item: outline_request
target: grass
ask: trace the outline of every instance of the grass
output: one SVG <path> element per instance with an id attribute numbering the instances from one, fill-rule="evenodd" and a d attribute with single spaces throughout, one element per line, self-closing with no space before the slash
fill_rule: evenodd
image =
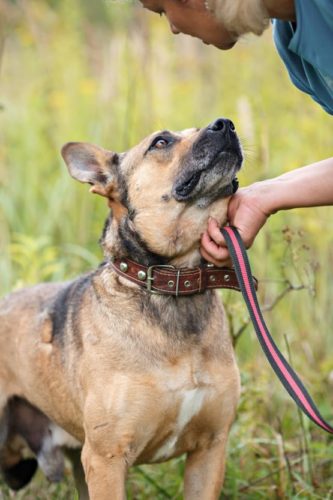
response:
<path id="1" fill-rule="evenodd" d="M 115 2 L 92 2 L 74 0 L 15 2 L 2 0 L 1 5 L 8 18 L 4 28 L 7 32 L 2 60 L 0 86 L 0 294 L 39 281 L 67 279 L 95 266 L 102 259 L 97 243 L 107 211 L 103 201 L 88 194 L 86 187 L 74 183 L 69 177 L 59 155 L 60 147 L 69 140 L 86 140 L 117 151 L 124 151 L 154 129 L 168 128 L 177 130 L 192 126 L 204 126 L 217 116 L 228 116 L 234 121 L 245 146 L 247 160 L 239 180 L 244 185 L 332 155 L 332 125 L 329 117 L 305 95 L 293 88 L 272 44 L 270 32 L 263 38 L 243 41 L 229 53 L 222 53 L 183 36 L 171 37 L 164 20 L 146 12 L 135 4 Z M 242 393 L 238 416 L 230 437 L 225 486 L 221 499 L 295 498 L 328 499 L 333 497 L 333 455 L 332 438 L 302 419 L 268 366 L 252 331 L 243 302 L 235 293 L 223 292 L 242 376 Z M 328 420 L 332 414 L 333 343 L 332 274 L 332 211 L 328 208 L 289 211 L 273 216 L 258 237 L 250 253 L 254 274 L 261 280 L 260 301 L 266 309 L 265 317 L 279 346 L 288 354 L 286 339 L 292 353 L 292 360 Z M 129 499 L 182 498 L 183 458 L 166 464 L 133 468 L 128 479 Z M 0 498 L 35 499 L 63 499 L 76 498 L 69 471 L 65 481 L 59 485 L 49 485 L 41 475 L 21 493 L 13 495 L 0 483 Z"/>

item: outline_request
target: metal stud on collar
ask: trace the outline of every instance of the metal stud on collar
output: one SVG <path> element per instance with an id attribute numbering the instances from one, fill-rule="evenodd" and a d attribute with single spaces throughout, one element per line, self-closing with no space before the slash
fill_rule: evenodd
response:
<path id="1" fill-rule="evenodd" d="M 128 271 L 128 264 L 125 262 L 121 262 L 119 266 L 120 270 L 125 273 Z"/>
<path id="2" fill-rule="evenodd" d="M 140 270 L 137 275 L 139 280 L 141 281 L 145 281 L 147 277 L 147 275 L 145 271 Z"/>

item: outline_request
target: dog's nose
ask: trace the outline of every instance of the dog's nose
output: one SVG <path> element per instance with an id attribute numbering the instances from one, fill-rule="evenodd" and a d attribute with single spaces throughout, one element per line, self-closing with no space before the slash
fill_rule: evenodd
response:
<path id="1" fill-rule="evenodd" d="M 235 127 L 232 121 L 228 119 L 222 118 L 218 118 L 208 126 L 208 129 L 215 132 L 227 132 L 232 131 L 230 132 L 235 132 Z"/>

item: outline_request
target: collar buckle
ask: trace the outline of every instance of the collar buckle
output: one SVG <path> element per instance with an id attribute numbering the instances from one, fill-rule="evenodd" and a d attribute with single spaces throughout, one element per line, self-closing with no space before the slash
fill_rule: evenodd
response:
<path id="1" fill-rule="evenodd" d="M 155 268 L 165 268 L 170 269 L 177 272 L 176 292 L 176 296 L 178 296 L 179 292 L 179 284 L 180 268 L 178 271 L 174 266 L 170 265 L 161 265 L 155 264 L 157 265 L 152 265 L 147 268 L 147 274 L 146 283 L 147 291 L 148 291 L 152 294 L 161 294 L 163 293 L 153 290 L 152 289 L 154 279 L 153 272 Z"/>

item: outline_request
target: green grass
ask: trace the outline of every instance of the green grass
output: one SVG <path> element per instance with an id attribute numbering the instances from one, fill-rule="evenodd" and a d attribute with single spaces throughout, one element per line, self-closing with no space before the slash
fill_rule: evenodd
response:
<path id="1" fill-rule="evenodd" d="M 1 2 L 9 20 L 5 23 L 7 34 L 1 68 L 0 93 L 0 295 L 15 288 L 40 281 L 67 279 L 95 266 L 102 258 L 97 243 L 107 211 L 105 203 L 69 178 L 59 154 L 60 147 L 67 141 L 84 140 L 118 151 L 125 150 L 155 129 L 168 128 L 177 130 L 193 126 L 204 126 L 217 116 L 228 116 L 234 121 L 245 146 L 247 160 L 239 181 L 244 185 L 332 155 L 332 120 L 305 95 L 293 88 L 272 44 L 270 32 L 263 38 L 243 41 L 229 53 L 223 53 L 183 36 L 171 37 L 165 21 L 128 2 L 95 2 L 68 0 L 32 2 Z M 238 416 L 230 437 L 225 486 L 221 499 L 295 498 L 328 499 L 333 497 L 333 450 L 331 438 L 302 419 L 268 366 L 250 326 L 244 304 L 237 294 L 222 292 L 227 308 L 242 377 L 242 393 Z M 293 364 L 301 374 L 325 416 L 332 421 L 333 331 L 332 285 L 333 235 L 332 208 L 287 211 L 273 216 L 258 237 L 250 253 L 254 274 L 261 280 L 260 301 L 268 310 L 264 315 L 278 344 L 287 353 L 286 338 L 292 354 Z M 183 459 L 161 465 L 133 468 L 128 478 L 128 496 L 132 499 L 182 498 Z M 50 485 L 39 475 L 33 484 L 14 498 L 22 499 L 67 499 L 76 497 L 70 475 L 61 485 Z M 0 498 L 12 498 L 4 486 L 0 485 Z"/>

